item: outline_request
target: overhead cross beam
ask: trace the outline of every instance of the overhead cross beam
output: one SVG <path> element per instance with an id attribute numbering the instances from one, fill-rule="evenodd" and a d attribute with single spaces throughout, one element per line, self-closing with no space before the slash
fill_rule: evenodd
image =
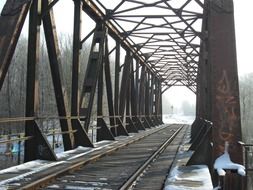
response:
<path id="1" fill-rule="evenodd" d="M 201 33 L 201 23 L 203 15 L 203 1 L 188 0 L 181 4 L 167 1 L 156 0 L 151 3 L 147 3 L 140 0 L 130 1 L 122 1 L 117 5 L 112 6 L 111 4 L 97 0 L 92 1 L 87 0 L 84 1 L 85 7 L 84 11 L 88 13 L 96 22 L 103 19 L 108 27 L 109 33 L 127 49 L 131 51 L 134 57 L 149 68 L 149 70 L 157 76 L 164 85 L 166 85 L 168 81 L 173 79 L 166 72 L 170 70 L 170 66 L 169 62 L 174 59 L 176 63 L 179 67 L 178 72 L 182 80 L 189 80 L 189 82 L 180 84 L 192 89 L 190 86 L 196 86 L 197 67 L 199 59 L 200 41 L 203 37 Z M 166 71 L 161 70 L 157 65 L 157 63 L 163 63 L 163 67 L 169 65 Z M 169 51 L 177 53 L 173 55 L 166 55 Z M 154 11 L 150 14 L 146 13 L 145 9 Z M 187 73 L 183 74 L 182 69 Z M 163 76 L 167 76 L 164 81 Z M 167 13 L 164 15 L 165 9 Z M 196 68 L 192 66 L 196 64 Z M 142 14 L 137 13 L 142 11 Z M 168 20 L 173 19 L 174 21 Z M 194 11 L 196 9 L 199 11 Z"/>

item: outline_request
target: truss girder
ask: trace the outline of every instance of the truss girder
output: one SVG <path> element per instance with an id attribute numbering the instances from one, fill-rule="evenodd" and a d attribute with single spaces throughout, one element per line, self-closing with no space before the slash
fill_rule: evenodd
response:
<path id="1" fill-rule="evenodd" d="M 106 140 L 114 140 L 116 136 L 123 135 L 127 136 L 129 132 L 137 132 L 162 124 L 162 93 L 173 86 L 185 86 L 197 95 L 197 119 L 204 118 L 212 121 L 214 126 L 211 139 L 214 146 L 213 151 L 213 158 L 217 157 L 223 152 L 225 141 L 230 143 L 230 151 L 232 160 L 242 163 L 242 152 L 238 142 L 241 138 L 239 96 L 236 59 L 232 0 L 217 1 L 213 0 L 180 0 L 155 0 L 151 1 L 143 0 L 74 0 L 74 20 L 72 61 L 71 112 L 68 116 L 68 100 L 65 96 L 61 69 L 60 51 L 58 44 L 52 8 L 60 0 L 8 0 L 5 5 L 0 17 L 0 89 L 1 89 L 15 50 L 18 39 L 29 10 L 29 26 L 27 66 L 25 121 L 25 135 L 28 139 L 25 143 L 25 161 L 40 159 L 56 160 L 57 158 L 48 141 L 38 126 L 39 89 L 38 68 L 40 53 L 40 38 L 43 26 L 51 73 L 52 83 L 55 96 L 61 133 L 65 150 L 69 150 L 79 146 L 94 147 L 88 134 L 92 126 L 91 122 L 96 121 L 97 141 Z M 83 45 L 88 38 L 92 38 L 91 48 L 89 53 L 85 76 L 80 76 L 80 53 Z M 81 20 L 83 12 L 96 22 L 96 26 L 82 39 Z M 81 89 L 79 89 L 80 77 L 84 78 Z M 110 40 L 114 42 L 115 47 L 109 47 Z M 112 60 L 114 60 L 114 68 L 112 68 Z M 105 114 L 104 106 L 107 110 Z M 94 109 L 96 114 L 92 114 Z"/>
<path id="2" fill-rule="evenodd" d="M 109 28 L 109 33 L 113 31 L 113 36 L 120 40 L 122 44 L 129 47 L 134 56 L 149 68 L 149 70 L 157 76 L 164 86 L 166 86 L 170 80 L 174 80 L 175 76 L 170 72 L 177 72 L 177 79 L 181 85 L 193 89 L 189 86 L 196 86 L 196 79 L 197 75 L 200 50 L 200 42 L 203 37 L 201 31 L 201 27 L 203 16 L 203 1 L 196 0 L 178 1 L 155 0 L 151 2 L 146 2 L 142 0 L 137 0 L 133 1 L 129 0 L 123 0 L 118 2 L 112 3 L 109 1 L 91 0 L 84 1 L 85 6 L 84 10 L 94 19 L 100 20 L 104 20 Z M 172 66 L 171 61 L 175 61 Z M 173 68 L 176 64 L 177 69 Z M 160 68 L 166 68 L 166 71 Z"/>

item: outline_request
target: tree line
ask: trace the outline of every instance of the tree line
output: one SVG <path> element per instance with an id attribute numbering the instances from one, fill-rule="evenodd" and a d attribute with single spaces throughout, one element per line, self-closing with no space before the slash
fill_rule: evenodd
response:
<path id="1" fill-rule="evenodd" d="M 253 144 L 253 94 L 253 85 L 252 87 L 253 81 L 253 73 L 248 73 L 250 74 L 245 74 L 244 76 L 240 77 L 240 97 L 241 113 L 241 117 L 243 137 L 243 141 L 248 144 Z M 249 147 L 248 153 L 247 158 L 248 156 L 248 167 L 253 170 L 253 156 L 252 158 L 253 152 L 253 147 Z M 249 171 L 248 176 L 248 188 L 251 189 L 253 188 L 253 173 Z"/>
<path id="2" fill-rule="evenodd" d="M 27 49 L 28 41 L 27 37 L 21 35 L 18 42 L 13 58 L 0 93 L 0 106 L 1 104 L 0 115 L 1 118 L 6 118 L 25 117 L 26 86 L 27 56 Z M 54 93 L 51 73 L 45 40 L 42 38 L 40 45 L 40 53 L 37 71 L 39 84 L 39 105 L 38 116 L 57 116 L 57 111 L 55 97 Z M 64 93 L 68 98 L 68 112 L 70 109 L 72 66 L 72 37 L 69 35 L 61 34 L 59 38 L 60 60 L 60 70 L 62 78 L 62 83 L 64 87 Z M 24 122 L 19 122 L 13 123 L 0 123 L 0 135 L 4 135 L 14 133 L 21 133 L 24 129 Z M 83 81 L 89 53 L 89 44 L 84 44 L 80 57 L 80 78 L 79 89 L 81 89 L 82 80 Z M 45 122 L 50 126 L 54 124 L 57 120 L 46 121 L 38 121 L 41 125 L 45 125 Z"/>

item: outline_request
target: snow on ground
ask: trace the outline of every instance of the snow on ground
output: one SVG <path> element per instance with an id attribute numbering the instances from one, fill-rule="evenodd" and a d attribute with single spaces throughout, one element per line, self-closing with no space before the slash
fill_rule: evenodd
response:
<path id="1" fill-rule="evenodd" d="M 191 125 L 193 122 L 195 118 L 195 116 L 186 116 L 182 114 L 164 114 L 163 117 L 163 122 L 167 124 L 187 124 Z"/>
<path id="2" fill-rule="evenodd" d="M 60 153 L 57 154 L 58 159 L 61 158 L 65 158 L 65 160 L 53 162 L 42 160 L 38 160 L 32 161 L 16 166 L 11 167 L 3 170 L 0 170 L 0 175 L 14 174 L 18 174 L 16 176 L 5 180 L 0 181 L 0 190 L 5 187 L 4 186 L 4 185 L 15 182 L 15 181 L 22 180 L 27 177 L 31 175 L 36 173 L 66 162 L 83 156 L 97 150 L 99 150 L 112 145 L 118 141 L 109 141 L 105 140 L 95 143 L 94 144 L 95 148 L 91 148 L 83 147 L 80 146 L 73 150 L 68 151 Z"/>
<path id="3" fill-rule="evenodd" d="M 9 173 L 16 173 L 22 170 L 25 170 L 29 172 L 25 172 L 9 179 L 4 180 L 0 181 L 0 186 L 3 185 L 20 180 L 35 173 L 39 172 L 54 166 L 64 163 L 66 161 L 51 162 L 50 164 L 48 161 L 37 160 L 29 162 L 20 165 L 18 166 L 14 166 L 0 171 L 0 173 L 1 175 Z M 1 190 L 1 186 L 0 188 Z"/>
<path id="4" fill-rule="evenodd" d="M 168 178 L 166 179 L 165 186 L 164 190 L 213 190 L 213 187 L 208 167 L 205 165 L 200 165 L 186 166 L 186 164 L 192 155 L 193 151 L 189 151 L 189 148 L 191 144 L 189 143 L 191 131 L 191 129 L 190 125 L 187 129 L 181 144 L 178 150 L 177 154 L 170 171 Z M 184 119 L 189 121 L 189 125 L 193 120 L 194 118 L 193 116 L 191 121 L 189 116 L 188 118 Z M 176 116 L 179 117 L 180 119 L 180 116 Z"/>
<path id="5" fill-rule="evenodd" d="M 189 166 L 177 167 L 179 166 L 174 167 L 172 171 L 171 171 L 166 183 L 167 184 L 164 189 L 165 190 L 213 190 L 213 188 L 211 178 L 208 167 L 205 165 L 192 165 L 194 166 Z"/>
<path id="6" fill-rule="evenodd" d="M 78 151 L 87 151 L 93 148 L 88 147 L 85 147 L 79 146 L 75 149 L 63 152 L 57 153 L 56 155 L 58 159 L 62 159 L 63 158 L 68 157 L 72 154 L 74 154 Z"/>
<path id="7" fill-rule="evenodd" d="M 96 148 L 85 147 L 79 146 L 75 149 L 63 152 L 56 154 L 58 159 L 64 158 L 68 157 L 67 160 L 72 160 L 78 158 L 82 156 L 90 153 L 104 148 L 112 145 L 118 141 L 114 141 L 104 140 L 99 142 L 94 143 L 94 147 Z M 71 154 L 74 154 L 74 156 L 71 156 Z M 80 152 L 82 153 L 77 153 Z"/>

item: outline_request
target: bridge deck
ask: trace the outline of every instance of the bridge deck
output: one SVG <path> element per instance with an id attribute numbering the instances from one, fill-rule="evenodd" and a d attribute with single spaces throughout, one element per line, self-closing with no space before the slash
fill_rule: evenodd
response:
<path id="1" fill-rule="evenodd" d="M 155 189 L 159 190 L 163 188 L 166 177 L 171 167 L 175 160 L 175 157 L 179 148 L 179 147 L 182 143 L 183 138 L 184 138 L 187 131 L 189 131 L 190 127 L 189 126 L 185 126 L 182 130 L 166 149 L 164 150 L 163 154 L 160 155 L 155 162 L 151 163 L 150 166 L 145 172 L 143 176 L 141 176 L 134 187 L 134 189 L 139 190 L 155 190 Z"/>
<path id="2" fill-rule="evenodd" d="M 115 141 L 102 141 L 96 144 L 96 148 L 82 148 L 80 147 L 73 151 L 69 151 L 58 156 L 58 161 L 54 162 L 44 161 L 34 161 L 15 167 L 0 171 L 0 187 L 7 187 L 13 189 L 24 187 L 30 187 L 34 186 L 38 187 L 53 180 L 60 176 L 64 175 L 69 176 L 66 174 L 81 167 L 102 157 L 100 160 L 92 164 L 87 165 L 84 169 L 91 172 L 95 171 L 96 163 L 103 163 L 97 167 L 97 172 L 104 171 L 105 168 L 114 168 L 115 164 L 119 163 L 125 168 L 132 168 L 132 163 L 135 163 L 136 157 L 131 162 L 131 157 L 135 155 L 143 159 L 154 151 L 155 147 L 159 146 L 167 137 L 178 129 L 180 125 L 171 125 L 169 128 L 167 124 L 141 132 L 133 134 L 129 137 L 120 137 Z M 112 154 L 114 151 L 128 145 L 129 148 L 124 148 L 116 152 L 117 154 L 121 154 L 122 157 L 126 157 L 125 161 L 117 156 L 113 159 L 113 155 L 104 158 L 105 155 Z M 85 173 L 86 177 L 96 181 L 92 173 L 90 176 L 86 171 Z M 150 139 L 160 139 L 160 142 L 151 143 Z M 100 178 L 107 178 L 108 173 L 102 173 Z M 133 151 L 129 156 L 127 151 L 131 150 L 130 146 L 134 146 Z M 183 129 L 179 134 L 184 133 Z M 107 163 L 101 160 L 107 160 Z M 144 151 L 140 149 L 144 147 Z M 145 157 L 141 155 L 145 153 Z M 138 150 L 134 148 L 139 147 Z M 164 181 L 164 174 L 162 174 Z M 175 149 L 173 154 L 175 155 Z M 138 165 L 134 166 L 138 168 Z M 143 138 L 143 140 L 139 140 Z"/>
<path id="3" fill-rule="evenodd" d="M 165 190 L 186 190 L 184 189 L 191 190 L 212 190 L 213 186 L 211 176 L 208 167 L 205 165 L 187 165 L 187 163 L 191 157 L 193 153 L 194 152 L 188 149 L 192 145 L 189 143 L 190 131 L 189 129 L 185 134 L 184 140 L 178 151 L 165 183 Z"/>
<path id="4" fill-rule="evenodd" d="M 163 143 L 179 129 L 183 125 L 171 125 L 171 126 L 157 132 L 141 140 L 119 150 L 108 156 L 102 158 L 96 162 L 90 164 L 73 173 L 69 174 L 57 179 L 53 184 L 49 185 L 46 189 L 76 189 L 80 188 L 103 189 L 128 189 L 128 186 L 124 187 L 123 186 L 128 179 L 133 176 L 133 175 L 142 165 L 157 149 Z M 182 135 L 177 135 L 173 142 L 175 141 L 176 149 L 173 145 L 172 149 L 168 148 L 167 157 L 171 157 L 166 163 L 162 162 L 163 166 L 163 170 L 157 173 L 153 173 L 148 186 L 153 190 L 157 189 L 161 189 L 167 173 L 169 167 L 173 160 L 180 142 L 182 139 Z M 183 134 L 185 130 L 184 128 L 181 132 Z M 145 171 L 144 177 L 146 173 Z"/>

